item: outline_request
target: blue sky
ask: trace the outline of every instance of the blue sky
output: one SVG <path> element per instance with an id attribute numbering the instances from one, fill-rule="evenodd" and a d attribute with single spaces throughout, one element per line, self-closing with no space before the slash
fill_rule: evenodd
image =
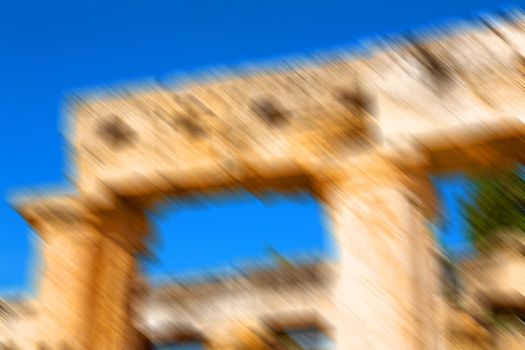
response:
<path id="1" fill-rule="evenodd" d="M 509 4 L 523 5 L 523 1 L 511 3 L 493 0 L 477 1 L 331 1 L 286 0 L 164 1 L 45 1 L 4 0 L 0 5 L 0 112 L 2 123 L 0 142 L 0 194 L 0 289 L 32 289 L 35 235 L 7 203 L 8 191 L 35 186 L 66 184 L 66 145 L 60 131 L 62 101 L 68 91 L 152 78 L 164 79 L 178 72 L 197 70 L 218 64 L 228 65 L 308 52 L 352 43 L 355 39 L 377 34 L 397 32 L 458 17 L 466 17 L 480 11 L 497 9 Z M 251 259 L 264 255 L 267 246 L 271 245 L 284 253 L 329 251 L 329 237 L 324 233 L 320 208 L 312 199 L 288 200 L 279 197 L 264 204 L 248 196 L 239 199 L 224 199 L 218 203 L 182 206 L 170 215 L 157 217 L 156 224 L 159 233 L 153 246 L 158 257 L 158 263 L 148 265 L 148 271 L 156 275 L 224 265 L 232 261 Z M 464 192 L 464 180 L 457 177 L 437 180 L 450 216 L 443 239 L 449 247 L 462 247 L 464 229 L 454 198 Z"/>

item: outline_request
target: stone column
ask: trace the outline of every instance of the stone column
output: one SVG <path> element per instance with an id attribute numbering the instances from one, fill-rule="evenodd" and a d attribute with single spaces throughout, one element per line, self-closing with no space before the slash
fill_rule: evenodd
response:
<path id="1" fill-rule="evenodd" d="M 423 276 L 431 273 L 428 268 L 432 265 L 433 243 L 422 212 L 421 198 L 417 197 L 415 182 L 419 181 L 419 176 L 412 177 L 384 158 L 375 156 L 358 159 L 352 164 L 319 181 L 321 197 L 325 204 L 332 231 L 338 246 L 340 268 L 334 291 L 334 307 L 333 320 L 337 349 L 433 349 L 428 332 L 432 316 L 431 294 L 435 294 L 435 277 Z"/>
<path id="2" fill-rule="evenodd" d="M 136 286 L 138 267 L 137 255 L 144 251 L 144 237 L 149 231 L 148 221 L 143 210 L 121 202 L 116 209 L 97 213 L 97 226 L 103 235 L 103 240 L 100 250 L 96 270 L 94 305 L 97 311 L 94 318 L 92 341 L 95 346 L 94 349 L 135 349 L 139 338 L 132 323 L 133 315 L 132 303 L 133 291 Z"/>
<path id="3" fill-rule="evenodd" d="M 128 343 L 135 335 L 130 323 L 131 319 L 130 298 L 136 271 L 136 256 L 140 251 L 142 239 L 147 229 L 144 214 L 126 205 L 120 205 L 110 210 L 96 213 L 92 211 L 78 198 L 66 197 L 59 197 L 35 200 L 22 205 L 20 209 L 21 213 L 33 226 L 43 239 L 39 302 L 41 306 L 40 317 L 41 330 L 39 344 L 55 349 L 132 349 L 132 345 Z"/>

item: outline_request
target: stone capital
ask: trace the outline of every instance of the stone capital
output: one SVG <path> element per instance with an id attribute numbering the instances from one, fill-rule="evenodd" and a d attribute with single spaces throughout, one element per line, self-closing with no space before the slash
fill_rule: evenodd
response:
<path id="1" fill-rule="evenodd" d="M 149 232 L 148 220 L 144 209 L 124 200 L 113 201 L 111 206 L 107 205 L 101 206 L 96 202 L 80 196 L 70 195 L 48 195 L 27 199 L 14 205 L 16 209 L 40 235 L 45 241 L 54 235 L 62 233 L 71 234 L 88 231 L 94 234 L 101 234 L 113 240 L 130 251 L 144 251 L 143 237 Z"/>
<path id="2" fill-rule="evenodd" d="M 26 198 L 22 201 L 15 203 L 14 207 L 26 220 L 45 241 L 57 234 L 64 233 L 71 233 L 77 231 L 87 231 L 78 229 L 82 227 L 92 226 L 95 216 L 89 210 L 85 203 L 75 196 L 63 195 L 41 195 L 33 197 Z"/>
<path id="3" fill-rule="evenodd" d="M 374 152 L 353 157 L 342 164 L 324 171 L 314 178 L 313 191 L 321 200 L 329 205 L 328 197 L 335 192 L 351 192 L 357 195 L 363 194 L 378 188 L 384 188 L 397 189 L 410 199 L 415 205 L 421 208 L 428 218 L 436 215 L 438 208 L 438 203 L 435 191 L 427 170 L 421 165 L 421 159 L 404 159 L 386 152 Z"/>

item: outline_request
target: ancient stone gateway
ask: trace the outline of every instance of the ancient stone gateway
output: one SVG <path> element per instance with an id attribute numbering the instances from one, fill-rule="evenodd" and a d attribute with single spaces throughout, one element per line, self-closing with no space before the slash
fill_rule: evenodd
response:
<path id="1" fill-rule="evenodd" d="M 71 102 L 69 139 L 75 167 L 73 181 L 79 193 L 70 196 L 48 195 L 17 202 L 17 209 L 46 241 L 40 292 L 41 337 L 52 347 L 68 346 L 77 349 L 131 349 L 130 298 L 139 255 L 144 249 L 144 239 L 149 231 L 146 211 L 167 198 L 240 188 L 263 195 L 268 190 L 288 192 L 311 191 L 323 204 L 340 251 L 336 280 L 329 303 L 319 310 L 331 321 L 338 349 L 435 349 L 435 335 L 440 326 L 433 306 L 438 291 L 434 241 L 427 224 L 437 210 L 429 177 L 431 173 L 456 170 L 476 171 L 504 167 L 525 159 L 525 97 L 525 20 L 520 14 L 504 19 L 492 19 L 427 39 L 374 43 L 365 54 L 341 55 L 302 64 L 278 64 L 268 69 L 202 81 L 189 81 L 172 90 L 158 85 L 115 94 L 83 95 Z"/>

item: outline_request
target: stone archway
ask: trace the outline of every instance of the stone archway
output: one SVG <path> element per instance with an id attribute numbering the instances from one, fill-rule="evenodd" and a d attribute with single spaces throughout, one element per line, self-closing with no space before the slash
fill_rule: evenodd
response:
<path id="1" fill-rule="evenodd" d="M 77 171 L 74 181 L 79 194 L 65 197 L 55 196 L 25 200 L 17 208 L 46 241 L 40 297 L 42 336 L 52 344 L 67 344 L 80 349 L 132 349 L 129 300 L 137 257 L 143 249 L 143 239 L 148 231 L 145 210 L 164 198 L 240 187 L 252 192 L 310 190 L 324 205 L 341 253 L 340 265 L 330 307 L 325 310 L 334 324 L 336 344 L 342 349 L 414 349 L 435 347 L 437 327 L 433 307 L 437 285 L 434 242 L 426 223 L 435 214 L 436 204 L 428 176 L 432 172 L 459 169 L 474 171 L 524 160 L 525 129 L 520 111 L 525 107 L 520 40 L 525 36 L 517 27 L 522 18 L 488 27 L 478 27 L 422 44 L 408 42 L 393 49 L 375 49 L 369 57 L 343 58 L 317 65 L 280 68 L 260 74 L 223 78 L 207 83 L 190 83 L 177 90 L 155 87 L 109 96 L 87 95 L 69 105 L 72 122 L 69 137 Z M 404 69 L 409 64 L 417 73 Z"/>

